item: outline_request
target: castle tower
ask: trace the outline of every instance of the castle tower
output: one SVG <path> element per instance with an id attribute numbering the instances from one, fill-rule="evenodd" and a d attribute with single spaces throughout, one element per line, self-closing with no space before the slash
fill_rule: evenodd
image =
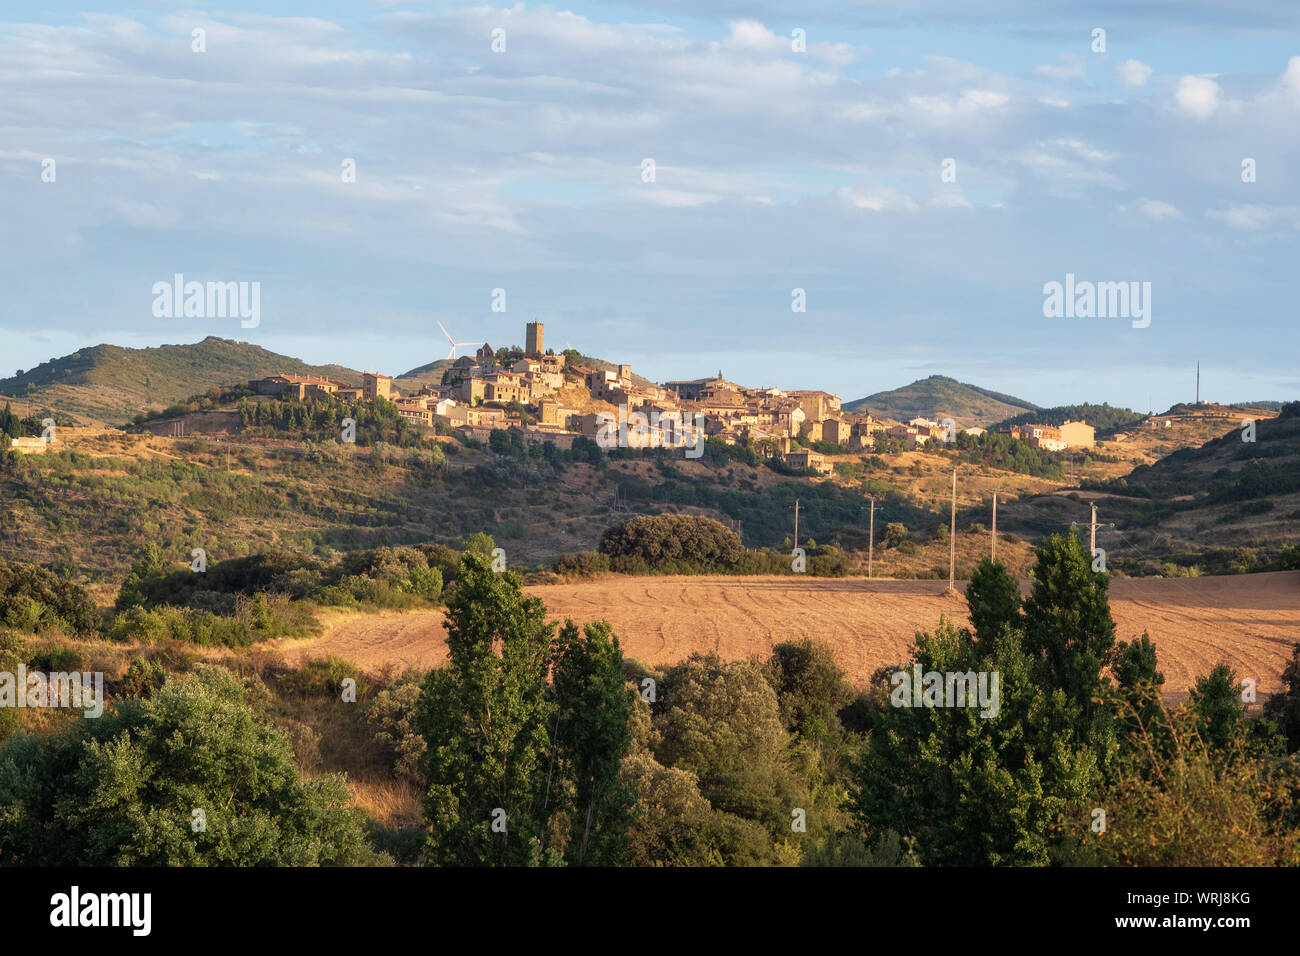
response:
<path id="1" fill-rule="evenodd" d="M 537 358 L 544 354 L 544 324 L 534 321 L 526 324 L 526 341 L 525 356 Z"/>

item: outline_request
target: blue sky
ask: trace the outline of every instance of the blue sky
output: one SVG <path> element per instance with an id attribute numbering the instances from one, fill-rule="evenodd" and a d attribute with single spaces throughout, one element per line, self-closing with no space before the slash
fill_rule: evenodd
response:
<path id="1" fill-rule="evenodd" d="M 1300 334 L 1294 313 L 1300 209 L 1300 4 L 1222 0 L 1110 2 L 733 2 L 702 0 L 507 6 L 391 2 L 197 6 L 164 2 L 97 6 L 53 0 L 34 9 L 0 11 L 0 377 L 101 341 L 137 347 L 221 335 L 304 358 L 398 373 L 447 354 L 440 321 L 460 340 L 522 345 L 525 321 L 545 321 L 548 346 L 574 346 L 661 380 L 722 372 L 747 384 L 826 388 L 849 399 L 940 373 L 1047 404 L 1104 400 L 1143 409 L 1191 399 L 1197 358 L 1209 400 L 1300 398 Z M 179 272 L 196 281 L 259 281 L 263 314 L 256 330 L 227 318 L 155 318 L 151 287 Z M 1123 318 L 1044 318 L 1044 285 L 1070 273 L 1082 280 L 1151 282 L 1151 325 L 1139 329 Z M 506 313 L 490 311 L 494 288 L 506 289 Z M 807 312 L 791 312 L 793 289 L 805 289 Z M 343 160 L 356 160 L 357 182 L 342 182 Z M 44 159 L 56 160 L 55 182 L 41 182 Z M 505 29 L 505 52 L 491 51 L 493 29 Z M 206 30 L 206 51 L 192 50 L 193 29 Z M 1244 159 L 1255 160 L 1255 182 L 1242 182 Z M 1106 51 L 1094 51 L 1093 29 L 1105 29 Z M 804 30 L 806 51 L 792 50 L 793 30 Z M 655 182 L 642 181 L 645 158 L 655 161 Z M 944 159 L 954 160 L 955 183 L 940 176 Z"/>

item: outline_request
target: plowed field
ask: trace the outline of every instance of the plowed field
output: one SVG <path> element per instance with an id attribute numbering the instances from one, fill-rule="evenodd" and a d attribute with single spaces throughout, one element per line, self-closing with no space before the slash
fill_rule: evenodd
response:
<path id="1" fill-rule="evenodd" d="M 600 580 L 528 589 L 544 600 L 553 618 L 585 621 L 605 617 L 613 626 L 627 655 L 654 666 L 671 664 L 696 651 L 715 650 L 725 658 L 766 657 L 774 643 L 808 636 L 830 643 L 851 680 L 862 685 L 877 667 L 905 660 L 915 631 L 935 627 L 942 614 L 967 624 L 965 599 L 943 593 L 947 581 L 901 581 L 776 577 L 610 577 Z M 1254 677 L 1263 694 L 1280 689 L 1280 674 L 1300 633 L 1300 571 L 1188 579 L 1113 579 L 1110 606 L 1122 641 L 1146 631 L 1155 642 L 1167 690 L 1178 695 L 1221 660 L 1233 665 L 1241 677 Z M 338 654 L 369 670 L 390 662 L 430 667 L 447 656 L 441 614 L 435 611 L 346 617 L 317 638 L 280 644 L 289 661 Z"/>

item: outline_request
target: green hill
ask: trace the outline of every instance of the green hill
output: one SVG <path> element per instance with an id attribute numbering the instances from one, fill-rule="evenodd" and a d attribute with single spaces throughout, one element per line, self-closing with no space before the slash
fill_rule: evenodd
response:
<path id="1" fill-rule="evenodd" d="M 1039 406 L 1018 398 L 954 380 L 945 376 L 933 375 L 900 388 L 876 393 L 843 405 L 846 410 L 858 412 L 869 411 L 875 415 L 904 421 L 916 417 L 934 418 L 952 417 L 959 426 L 986 426 L 1023 413 L 1039 410 Z"/>
<path id="2" fill-rule="evenodd" d="M 44 363 L 0 382 L 0 396 L 9 396 L 38 408 L 48 408 L 85 423 L 124 423 L 141 411 L 160 410 L 216 386 L 235 384 L 279 372 L 320 375 L 360 384 L 360 372 L 337 365 L 313 366 L 295 358 L 280 355 L 255 345 L 210 336 L 196 343 L 137 349 L 101 344 Z"/>

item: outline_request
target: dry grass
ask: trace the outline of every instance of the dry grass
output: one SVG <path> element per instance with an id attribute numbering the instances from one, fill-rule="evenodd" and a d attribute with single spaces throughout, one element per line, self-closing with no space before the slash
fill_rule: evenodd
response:
<path id="1" fill-rule="evenodd" d="M 421 795 L 415 784 L 403 778 L 373 777 L 353 778 L 349 780 L 353 796 L 353 805 L 365 812 L 377 824 L 389 828 L 420 826 L 423 822 L 423 809 Z"/>

